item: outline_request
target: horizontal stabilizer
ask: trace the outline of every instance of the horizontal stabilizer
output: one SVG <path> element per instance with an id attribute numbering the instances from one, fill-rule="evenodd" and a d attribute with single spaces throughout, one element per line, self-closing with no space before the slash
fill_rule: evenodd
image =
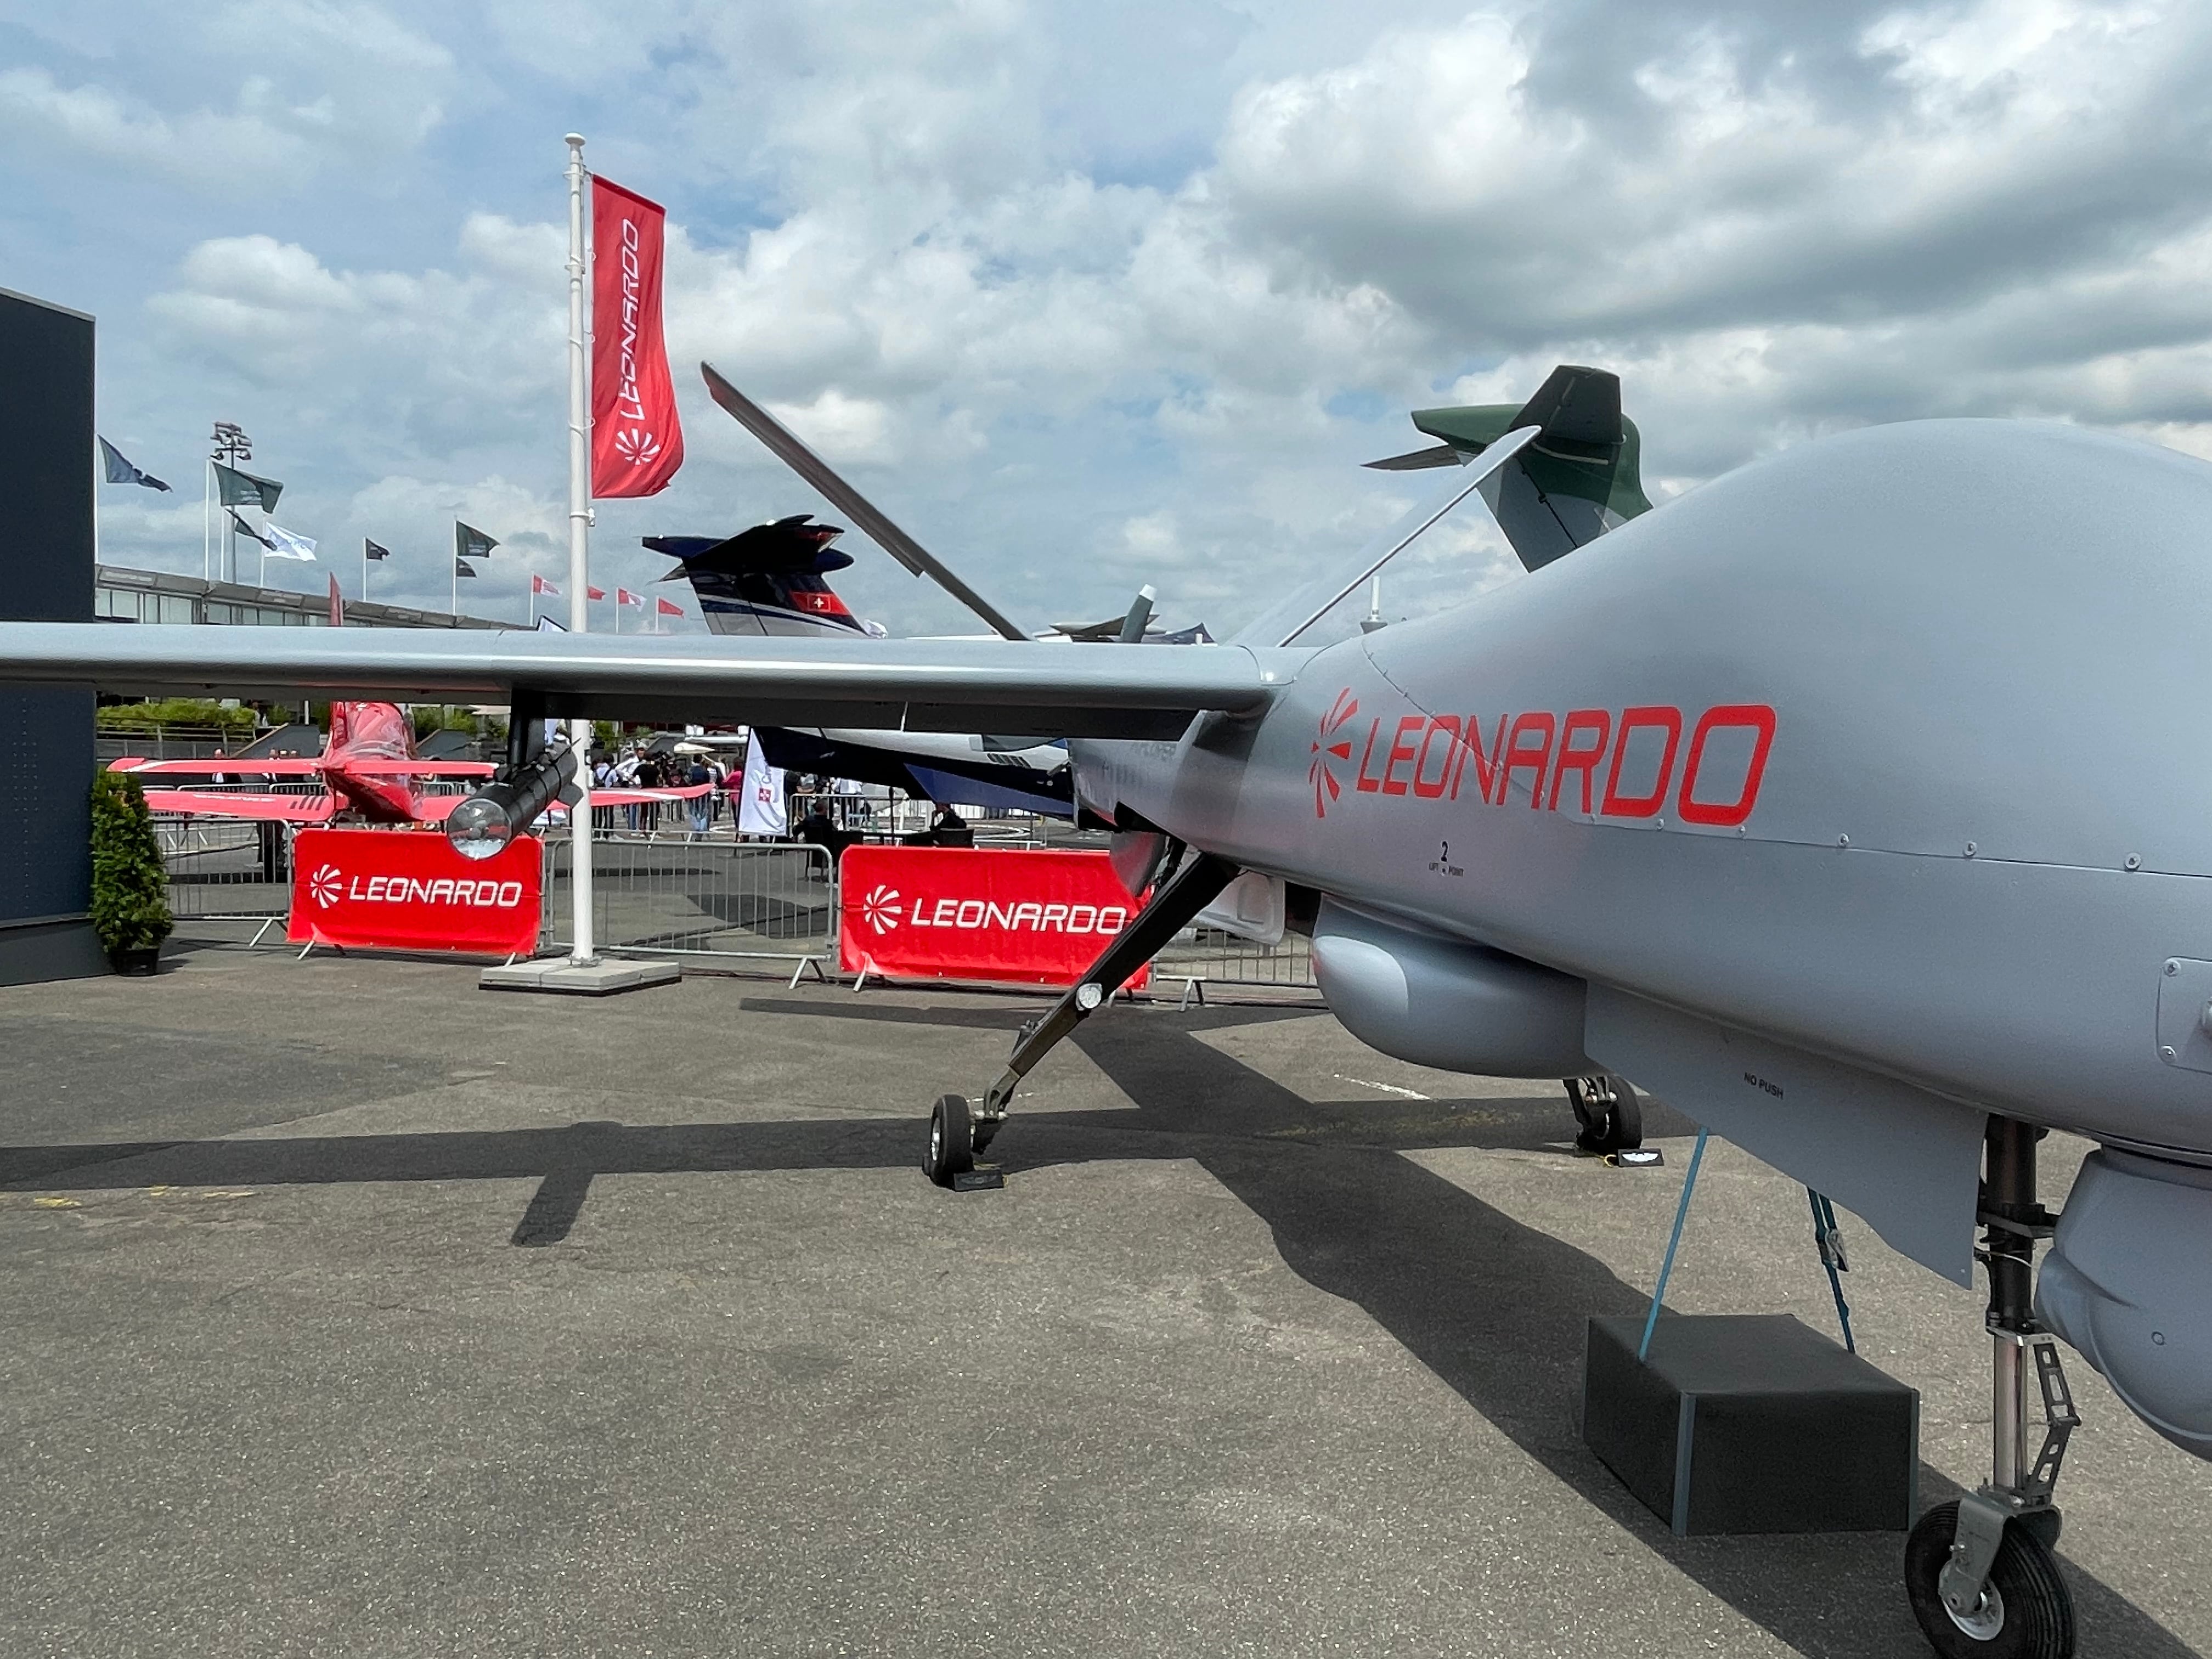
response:
<path id="1" fill-rule="evenodd" d="M 681 536 L 650 536 L 641 538 L 645 548 L 683 561 L 682 566 L 660 580 L 677 580 L 698 571 L 726 575 L 792 573 L 821 574 L 850 567 L 854 558 L 830 544 L 844 533 L 840 527 L 812 522 L 811 515 L 801 514 L 750 527 L 728 538 Z"/>
<path id="2" fill-rule="evenodd" d="M 1446 443 L 1364 464 L 1369 469 L 1397 471 L 1422 470 L 1463 465 L 1469 458 L 1468 453 L 1451 444 Z"/>

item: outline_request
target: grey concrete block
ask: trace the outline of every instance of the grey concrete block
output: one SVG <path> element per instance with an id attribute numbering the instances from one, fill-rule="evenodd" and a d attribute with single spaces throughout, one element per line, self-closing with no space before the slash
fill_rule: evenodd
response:
<path id="1" fill-rule="evenodd" d="M 565 958 L 549 958 L 483 969 L 479 978 L 479 988 L 589 996 L 601 996 L 676 981 L 682 976 L 680 964 L 672 961 L 639 961 L 604 958 L 590 967 L 578 967 Z"/>

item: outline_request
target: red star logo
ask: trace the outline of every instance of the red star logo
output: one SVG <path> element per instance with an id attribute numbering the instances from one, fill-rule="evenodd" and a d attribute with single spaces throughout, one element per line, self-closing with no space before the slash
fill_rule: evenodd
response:
<path id="1" fill-rule="evenodd" d="M 1309 777 L 1313 786 L 1316 817 L 1325 817 L 1328 804 L 1340 796 L 1341 789 L 1328 764 L 1331 758 L 1349 762 L 1352 747 L 1351 740 L 1336 738 L 1336 734 L 1357 715 L 1358 704 L 1346 688 L 1321 720 L 1318 733 L 1311 746 Z"/>

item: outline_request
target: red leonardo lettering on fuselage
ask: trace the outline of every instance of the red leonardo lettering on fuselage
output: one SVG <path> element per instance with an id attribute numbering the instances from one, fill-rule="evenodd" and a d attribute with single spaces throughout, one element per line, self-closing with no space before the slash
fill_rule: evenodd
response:
<path id="1" fill-rule="evenodd" d="M 1692 716 L 1674 706 L 1650 705 L 1493 714 L 1373 716 L 1365 733 L 1344 732 L 1333 753 L 1344 759 L 1359 754 L 1354 783 L 1360 793 L 1430 799 L 1470 798 L 1492 806 L 1516 805 L 1617 821 L 1652 820 L 1671 811 L 1682 823 L 1730 828 L 1747 823 L 1757 804 L 1777 728 L 1776 711 L 1766 704 L 1711 706 Z M 1343 726 L 1347 695 L 1339 699 L 1332 736 Z"/>

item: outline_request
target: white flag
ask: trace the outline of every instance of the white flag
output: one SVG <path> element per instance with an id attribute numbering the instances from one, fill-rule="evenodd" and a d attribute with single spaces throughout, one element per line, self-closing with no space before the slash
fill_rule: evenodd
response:
<path id="1" fill-rule="evenodd" d="M 316 542 L 271 524 L 265 526 L 266 544 L 270 556 L 309 562 L 315 562 Z"/>
<path id="2" fill-rule="evenodd" d="M 757 741 L 748 745 L 742 787 L 738 828 L 739 834 L 756 834 L 782 837 L 789 834 L 788 811 L 783 769 L 769 765 L 766 761 L 763 746 Z"/>

